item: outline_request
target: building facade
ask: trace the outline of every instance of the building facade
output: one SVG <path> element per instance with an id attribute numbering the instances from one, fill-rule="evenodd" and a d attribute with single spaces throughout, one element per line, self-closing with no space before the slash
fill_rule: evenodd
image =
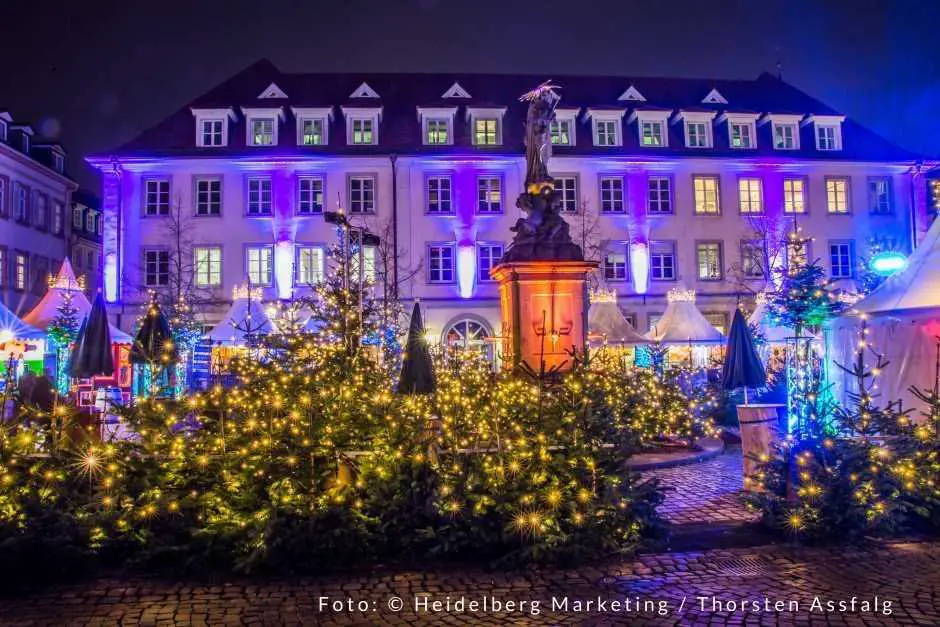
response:
<path id="1" fill-rule="evenodd" d="M 38 142 L 30 125 L 16 124 L 8 112 L 0 111 L 0 300 L 18 316 L 27 313 L 45 292 L 49 274 L 55 272 L 68 253 L 71 225 L 66 214 L 72 191 L 78 186 L 65 175 L 65 153 L 60 145 Z"/>
<path id="2" fill-rule="evenodd" d="M 102 262 L 102 233 L 103 229 L 99 198 L 88 190 L 80 189 L 73 193 L 69 218 L 71 222 L 70 248 L 69 257 L 76 275 L 83 277 L 86 294 L 92 299 L 101 286 Z"/>
<path id="3" fill-rule="evenodd" d="M 103 176 L 104 289 L 126 331 L 136 318 L 148 292 L 185 280 L 211 296 L 200 301 L 209 324 L 225 313 L 233 288 L 250 280 L 268 299 L 289 298 L 329 271 L 324 251 L 336 234 L 322 214 L 340 204 L 352 220 L 380 236 L 382 245 L 368 252 L 367 266 L 382 287 L 406 303 L 420 298 L 430 331 L 445 342 L 479 343 L 500 329 L 497 290 L 488 273 L 509 246 L 520 211 L 514 203 L 524 184 L 524 104 L 517 97 L 544 80 L 533 76 L 397 74 L 357 75 L 283 73 L 267 62 L 258 62 L 114 152 L 88 158 Z M 718 326 L 726 329 L 734 306 L 765 286 L 769 270 L 796 254 L 816 258 L 849 291 L 872 244 L 908 253 L 927 223 L 927 182 L 917 156 L 889 143 L 828 106 L 765 73 L 750 81 L 597 77 L 556 77 L 562 97 L 552 131 L 553 153 L 550 164 L 575 239 L 601 266 L 594 281 L 617 292 L 620 306 L 642 333 L 664 312 L 667 292 L 676 286 L 696 290 L 698 307 Z M 780 242 L 795 228 L 812 241 L 805 250 L 789 250 Z"/>

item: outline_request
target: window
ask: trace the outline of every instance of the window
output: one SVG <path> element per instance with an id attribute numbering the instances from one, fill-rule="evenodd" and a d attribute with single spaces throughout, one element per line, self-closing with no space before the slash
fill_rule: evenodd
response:
<path id="1" fill-rule="evenodd" d="M 64 172 L 64 159 L 62 155 L 58 153 L 52 153 L 53 161 L 53 167 L 56 171 L 60 173 Z"/>
<path id="2" fill-rule="evenodd" d="M 0 247 L 0 288 L 5 287 L 7 283 L 8 261 L 8 251 L 6 247 Z"/>
<path id="3" fill-rule="evenodd" d="M 363 277 L 364 281 L 372 283 L 376 278 L 376 247 L 367 245 L 362 247 Z M 350 261 L 350 270 L 353 277 L 358 277 L 359 271 L 359 254 L 353 254 Z"/>
<path id="4" fill-rule="evenodd" d="M 375 179 L 371 176 L 354 176 L 349 178 L 349 194 L 350 212 L 354 214 L 370 214 L 375 212 Z"/>
<path id="5" fill-rule="evenodd" d="M 561 211 L 567 213 L 578 213 L 578 200 L 577 177 L 571 176 L 561 176 L 555 178 L 555 190 L 558 194 L 561 202 Z"/>
<path id="6" fill-rule="evenodd" d="M 601 213 L 624 213 L 624 182 L 622 177 L 602 177 L 600 181 L 600 203 Z"/>
<path id="7" fill-rule="evenodd" d="M 806 213 L 806 200 L 805 180 L 800 178 L 788 178 L 783 181 L 784 202 L 783 213 L 790 215 L 798 215 Z"/>
<path id="8" fill-rule="evenodd" d="M 323 188 L 323 179 L 319 177 L 302 177 L 298 179 L 298 203 L 297 212 L 302 215 L 319 214 L 323 212 L 324 193 Z"/>
<path id="9" fill-rule="evenodd" d="M 221 285 L 222 250 L 220 247 L 196 247 L 194 250 L 194 264 L 195 284 L 200 287 L 208 287 Z"/>
<path id="10" fill-rule="evenodd" d="M 170 184 L 169 180 L 162 179 L 162 180 L 153 179 L 145 181 L 145 203 L 144 212 L 146 216 L 165 216 L 169 214 L 170 202 Z"/>
<path id="11" fill-rule="evenodd" d="M 695 121 L 686 121 L 685 127 L 686 135 L 686 146 L 693 148 L 706 148 L 711 146 L 709 128 L 709 124 L 705 122 Z"/>
<path id="12" fill-rule="evenodd" d="M 53 204 L 52 232 L 56 234 L 62 234 L 64 226 L 64 206 L 62 202 L 55 201 Z M 100 228 L 100 219 L 99 221 L 99 230 Z"/>
<path id="13" fill-rule="evenodd" d="M 854 273 L 854 247 L 852 242 L 842 241 L 844 242 L 830 242 L 829 249 L 830 253 L 831 275 L 832 279 L 842 279 L 851 278 Z"/>
<path id="14" fill-rule="evenodd" d="M 33 217 L 32 222 L 35 227 L 41 230 L 45 230 L 48 225 L 48 197 L 43 194 L 35 193 L 33 203 Z"/>
<path id="15" fill-rule="evenodd" d="M 428 119 L 426 123 L 426 138 L 425 143 L 429 145 L 446 145 L 450 143 L 449 120 L 441 117 L 436 119 Z"/>
<path id="16" fill-rule="evenodd" d="M 372 145 L 376 143 L 375 140 L 374 126 L 375 120 L 371 118 L 354 118 L 350 120 L 351 124 L 351 143 L 354 145 Z"/>
<path id="17" fill-rule="evenodd" d="M 25 222 L 27 218 L 27 203 L 28 193 L 26 187 L 19 183 L 13 183 L 13 217 L 16 221 Z"/>
<path id="18" fill-rule="evenodd" d="M 86 219 L 85 228 L 86 232 L 90 233 L 94 233 L 95 229 L 96 216 L 93 211 L 89 210 L 86 215 Z"/>
<path id="19" fill-rule="evenodd" d="M 659 147 L 665 145 L 664 123 L 661 121 L 642 121 L 640 126 L 641 134 L 641 144 L 644 146 Z"/>
<path id="20" fill-rule="evenodd" d="M 844 178 L 826 178 L 827 210 L 829 214 L 849 214 L 848 195 L 848 180 Z"/>
<path id="21" fill-rule="evenodd" d="M 739 209 L 741 214 L 754 215 L 763 213 L 762 183 L 761 179 L 748 177 L 739 179 Z"/>
<path id="22" fill-rule="evenodd" d="M 499 120 L 494 118 L 474 118 L 474 145 L 497 145 L 499 142 Z"/>
<path id="23" fill-rule="evenodd" d="M 196 215 L 201 216 L 217 216 L 221 214 L 222 191 L 221 190 L 222 185 L 220 179 L 196 179 Z"/>
<path id="24" fill-rule="evenodd" d="M 722 249 L 722 242 L 716 242 L 700 242 L 696 244 L 697 276 L 699 280 L 709 281 L 720 280 L 723 274 Z"/>
<path id="25" fill-rule="evenodd" d="M 453 213 L 451 189 L 451 176 L 430 176 L 427 180 L 427 212 L 434 214 L 449 214 Z"/>
<path id="26" fill-rule="evenodd" d="M 790 123 L 773 123 L 774 148 L 778 150 L 793 150 L 798 148 L 797 137 L 798 139 L 798 129 L 796 124 Z"/>
<path id="27" fill-rule="evenodd" d="M 720 212 L 720 208 L 718 186 L 718 177 L 712 176 L 693 176 L 694 198 L 694 213 L 697 215 L 718 215 Z"/>
<path id="28" fill-rule="evenodd" d="M 798 238 L 788 240 L 785 246 L 787 270 L 791 275 L 801 267 L 805 266 L 810 258 L 809 241 L 805 241 Z"/>
<path id="29" fill-rule="evenodd" d="M 869 193 L 869 209 L 872 214 L 892 214 L 891 193 L 891 182 L 889 177 L 878 177 L 868 179 Z"/>
<path id="30" fill-rule="evenodd" d="M 32 263 L 33 267 L 31 291 L 34 295 L 42 295 L 47 289 L 46 277 L 48 276 L 49 265 L 49 261 L 48 257 L 37 255 L 33 255 Z"/>
<path id="31" fill-rule="evenodd" d="M 607 147 L 620 145 L 618 127 L 618 122 L 614 120 L 602 120 L 594 119 L 594 142 L 595 146 Z"/>
<path id="32" fill-rule="evenodd" d="M 321 247 L 307 246 L 298 247 L 297 270 L 296 280 L 299 285 L 310 286 L 318 284 L 323 281 L 325 273 L 325 258 L 324 251 Z"/>
<path id="33" fill-rule="evenodd" d="M 743 122 L 729 122 L 730 144 L 732 148 L 741 148 L 746 149 L 755 147 L 754 142 L 754 127 L 753 123 Z"/>
<path id="34" fill-rule="evenodd" d="M 0 120 L 0 141 L 6 142 L 8 139 L 8 123 L 4 120 Z"/>
<path id="35" fill-rule="evenodd" d="M 492 347 L 488 340 L 490 334 L 486 327 L 479 321 L 469 318 L 464 318 L 454 323 L 447 328 L 443 335 L 444 344 L 451 350 L 475 351 L 484 354 L 487 358 L 492 359 Z"/>
<path id="36" fill-rule="evenodd" d="M 148 287 L 163 287 L 169 285 L 169 251 L 165 250 L 150 250 L 144 249 L 144 285 Z"/>
<path id="37" fill-rule="evenodd" d="M 649 176 L 648 181 L 647 210 L 649 214 L 657 215 L 668 214 L 672 213 L 671 194 L 671 178 L 664 176 Z"/>
<path id="38" fill-rule="evenodd" d="M 659 281 L 671 281 L 676 279 L 676 264 L 675 243 L 666 241 L 652 241 L 650 244 L 650 261 L 651 279 Z"/>
<path id="39" fill-rule="evenodd" d="M 201 123 L 200 146 L 207 147 L 218 147 L 224 145 L 223 132 L 225 121 L 221 119 L 203 119 Z"/>
<path id="40" fill-rule="evenodd" d="M 73 216 L 72 221 L 73 229 L 81 229 L 83 224 L 83 211 L 81 207 L 74 207 L 73 210 Z"/>
<path id="41" fill-rule="evenodd" d="M 760 240 L 742 240 L 741 245 L 741 269 L 745 278 L 764 278 L 764 273 L 763 247 Z"/>
<path id="42" fill-rule="evenodd" d="M 453 245 L 430 245 L 428 248 L 428 264 L 427 273 L 428 281 L 432 283 L 449 283 L 454 281 L 455 273 L 455 253 Z"/>
<path id="43" fill-rule="evenodd" d="M 326 121 L 322 118 L 301 118 L 301 133 L 300 144 L 306 146 L 315 146 L 326 144 L 324 130 Z"/>
<path id="44" fill-rule="evenodd" d="M 605 281 L 623 281 L 627 280 L 627 258 L 626 245 L 622 242 L 613 243 L 617 247 L 605 254 L 603 267 Z"/>
<path id="45" fill-rule="evenodd" d="M 551 123 L 550 132 L 551 142 L 553 145 L 566 146 L 570 146 L 574 145 L 573 130 L 573 119 L 556 119 Z"/>
<path id="46" fill-rule="evenodd" d="M 841 149 L 841 135 L 839 126 L 829 125 L 821 125 L 817 124 L 816 129 L 817 149 L 823 151 L 833 151 Z"/>
<path id="47" fill-rule="evenodd" d="M 248 178 L 248 199 L 246 205 L 246 211 L 247 215 L 271 215 L 273 206 L 272 195 L 272 182 L 270 178 Z"/>
<path id="48" fill-rule="evenodd" d="M 273 284 L 273 247 L 269 246 L 254 246 L 246 248 L 246 274 L 251 285 L 267 286 Z"/>
<path id="49" fill-rule="evenodd" d="M 478 213 L 485 214 L 498 213 L 502 211 L 502 179 L 498 176 L 482 176 L 477 178 L 478 196 Z"/>
<path id="50" fill-rule="evenodd" d="M 275 144 L 275 133 L 276 123 L 275 118 L 249 118 L 249 145 L 256 146 L 271 146 Z"/>
<path id="51" fill-rule="evenodd" d="M 8 180 L 5 176 L 0 176 L 0 217 L 6 217 L 7 213 L 7 207 L 8 205 L 6 197 L 6 193 L 8 189 Z"/>
<path id="52" fill-rule="evenodd" d="M 478 244 L 477 250 L 478 262 L 478 280 L 482 282 L 491 281 L 490 274 L 490 270 L 498 264 L 504 253 L 504 246 L 501 244 Z"/>
<path id="53" fill-rule="evenodd" d="M 13 277 L 13 289 L 19 291 L 25 291 L 28 283 L 29 263 L 28 253 L 20 251 L 16 251 L 14 256 Z"/>

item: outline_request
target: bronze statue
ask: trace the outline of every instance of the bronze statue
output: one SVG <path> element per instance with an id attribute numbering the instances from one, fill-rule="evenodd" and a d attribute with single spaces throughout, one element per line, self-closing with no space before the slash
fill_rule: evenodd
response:
<path id="1" fill-rule="evenodd" d="M 527 114 L 525 140 L 527 165 L 525 182 L 528 191 L 538 191 L 529 186 L 537 186 L 541 183 L 552 180 L 547 171 L 547 163 L 551 156 L 551 125 L 555 117 L 555 108 L 560 98 L 550 81 L 546 81 L 542 85 L 520 97 L 520 101 L 529 102 Z"/>

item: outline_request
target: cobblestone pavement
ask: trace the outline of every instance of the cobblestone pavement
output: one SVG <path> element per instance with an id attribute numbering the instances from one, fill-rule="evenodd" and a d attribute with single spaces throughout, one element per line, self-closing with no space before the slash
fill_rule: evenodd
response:
<path id="1" fill-rule="evenodd" d="M 644 476 L 657 477 L 668 490 L 665 502 L 660 510 L 671 522 L 678 525 L 705 523 L 721 524 L 755 522 L 759 516 L 755 513 L 748 511 L 741 497 L 742 485 L 742 458 L 740 449 L 733 449 L 717 457 L 702 463 L 645 471 Z"/>
<path id="2" fill-rule="evenodd" d="M 441 625 L 458 624 L 489 625 L 936 625 L 940 624 L 940 543 L 893 543 L 864 548 L 791 548 L 782 546 L 687 553 L 642 555 L 632 560 L 570 570 L 551 570 L 497 573 L 476 570 L 412 572 L 261 582 L 236 581 L 214 585 L 134 579 L 108 579 L 56 588 L 0 601 L 0 626 L 127 625 Z M 475 609 L 455 605 L 461 599 L 479 603 Z M 363 604 L 362 609 L 346 609 L 349 601 Z"/>

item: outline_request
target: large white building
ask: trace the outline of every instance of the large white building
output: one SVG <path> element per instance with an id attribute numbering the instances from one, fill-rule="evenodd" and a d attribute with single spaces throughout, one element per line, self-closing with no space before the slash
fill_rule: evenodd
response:
<path id="1" fill-rule="evenodd" d="M 60 145 L 38 142 L 30 125 L 16 123 L 8 112 L 0 110 L 0 301 L 20 316 L 27 313 L 45 292 L 50 272 L 55 272 L 69 251 L 70 222 L 66 213 L 72 191 L 78 187 L 65 173 L 65 153 Z"/>
<path id="2" fill-rule="evenodd" d="M 105 292 L 122 328 L 130 330 L 150 289 L 166 289 L 182 280 L 207 295 L 202 308 L 210 324 L 224 315 L 234 287 L 250 280 L 271 299 L 288 297 L 327 272 L 323 251 L 336 235 L 321 215 L 339 203 L 353 219 L 384 239 L 368 262 L 404 302 L 420 298 L 431 330 L 446 341 L 477 339 L 500 329 L 497 291 L 488 274 L 512 240 L 511 228 L 522 213 L 514 206 L 524 178 L 522 94 L 544 80 L 542 76 L 416 74 L 289 74 L 263 60 L 203 95 L 123 147 L 88 159 L 103 175 Z M 718 326 L 725 326 L 736 303 L 763 288 L 767 265 L 784 262 L 775 254 L 780 236 L 797 224 L 813 240 L 808 251 L 789 251 L 820 258 L 829 272 L 849 290 L 872 241 L 907 252 L 927 226 L 926 183 L 916 156 L 886 141 L 831 108 L 769 74 L 751 80 L 659 79 L 608 77 L 553 77 L 562 95 L 553 132 L 554 154 L 550 163 L 576 240 L 602 264 L 597 279 L 618 292 L 620 307 L 642 332 L 665 310 L 665 292 L 679 285 L 697 291 L 698 306 Z"/>

